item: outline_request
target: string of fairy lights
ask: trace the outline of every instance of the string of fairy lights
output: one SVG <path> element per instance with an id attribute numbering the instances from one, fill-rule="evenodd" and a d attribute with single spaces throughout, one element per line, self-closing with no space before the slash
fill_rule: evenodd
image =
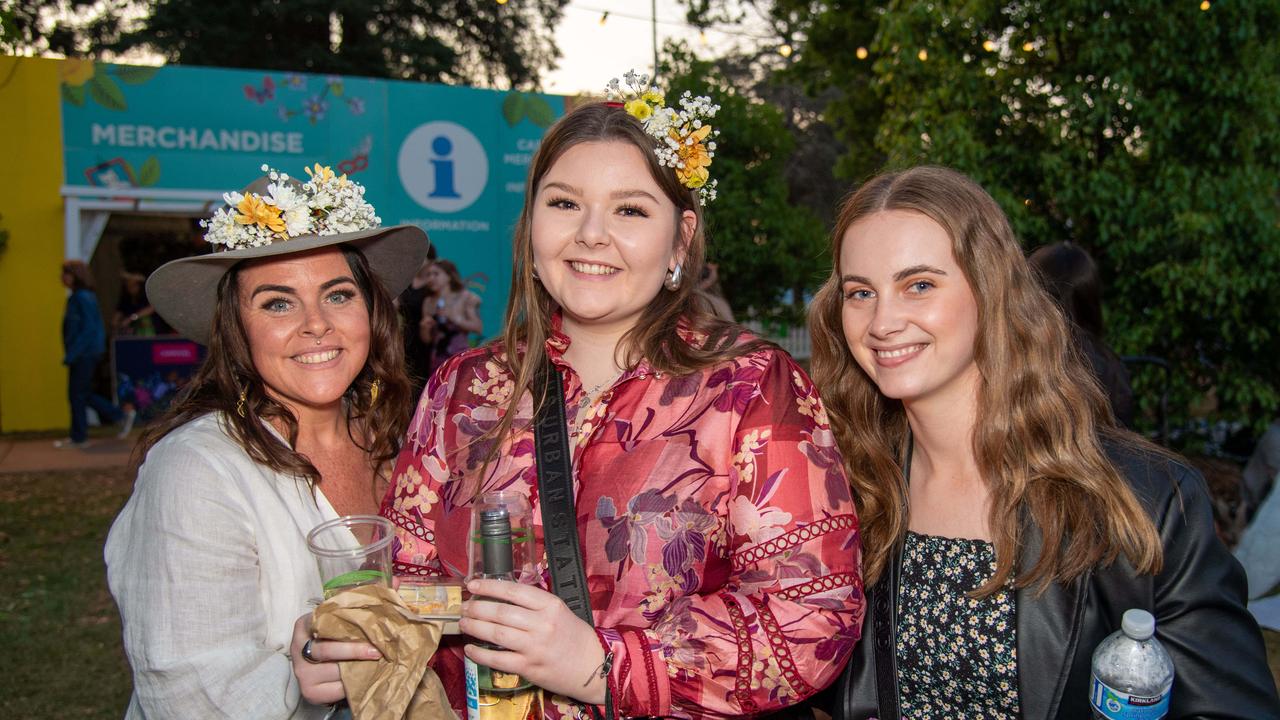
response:
<path id="1" fill-rule="evenodd" d="M 658 25 L 671 26 L 697 32 L 702 45 L 708 44 L 707 34 L 708 30 L 724 35 L 747 38 L 764 42 L 775 41 L 775 37 L 721 27 L 704 27 L 684 21 L 658 17 L 656 11 L 656 3 L 650 16 L 590 6 L 572 2 L 565 6 L 568 9 L 599 14 L 599 25 L 604 28 L 612 16 L 651 24 L 654 28 L 655 44 Z M 784 58 L 790 58 L 796 50 L 787 41 L 777 44 L 776 52 Z M 983 50 L 989 53 L 996 51 L 999 46 L 994 39 L 985 39 L 982 44 Z M 870 51 L 864 46 L 860 46 L 855 49 L 855 57 L 859 60 L 866 60 L 870 55 Z M 928 49 L 922 48 L 917 51 L 917 58 L 922 62 L 928 61 Z M 1211 0 L 1201 0 L 1198 6 L 1201 11 L 1209 11 L 1212 6 Z M 1035 42 L 1027 41 L 1022 44 L 1022 50 L 1029 53 L 1035 50 Z M 506 5 L 510 0 L 495 0 L 500 5 Z"/>

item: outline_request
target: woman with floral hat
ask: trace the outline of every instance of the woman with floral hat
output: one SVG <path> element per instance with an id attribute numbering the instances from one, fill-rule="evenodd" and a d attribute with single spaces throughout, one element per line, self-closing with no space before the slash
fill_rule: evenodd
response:
<path id="1" fill-rule="evenodd" d="M 589 710 L 606 715 L 708 717 L 767 713 L 798 703 L 831 682 L 860 634 L 862 610 L 857 519 L 823 408 L 806 375 L 785 352 L 707 314 L 694 294 L 704 261 L 703 203 L 715 197 L 709 169 L 715 148 L 710 100 L 685 96 L 673 109 L 638 76 L 627 105 L 598 103 L 578 107 L 549 130 L 533 160 L 514 244 L 512 289 L 502 339 L 453 357 L 431 378 L 410 429 L 381 512 L 399 526 L 394 565 L 399 575 L 466 575 L 470 509 L 487 491 L 516 491 L 531 498 L 534 525 L 550 560 L 535 586 L 473 579 L 460 625 L 464 636 L 446 636 L 434 662 L 457 711 L 464 712 L 463 658 L 524 677 L 544 689 L 547 717 L 572 717 Z M 332 701 L 342 693 L 335 662 L 301 669 L 303 694 L 317 701 Z M 566 475 L 552 473 L 557 436 L 566 438 Z M 337 661 L 348 651 L 318 640 L 313 653 Z M 582 572 L 576 582 L 565 558 Z"/>
<path id="2" fill-rule="evenodd" d="M 290 664 L 306 662 L 306 652 L 289 653 L 293 622 L 322 592 L 319 570 L 304 537 L 316 525 L 339 516 L 375 512 L 413 404 L 404 370 L 399 323 L 391 298 L 407 284 L 428 253 L 425 233 L 409 225 L 383 228 L 359 185 L 317 165 L 304 185 L 274 172 L 241 193 L 227 194 L 228 205 L 205 223 L 207 239 L 224 250 L 170 262 L 151 275 L 146 290 L 157 311 L 182 334 L 209 347 L 207 358 L 182 396 L 142 439 L 139 452 L 144 456 L 132 495 L 112 527 L 105 550 L 110 588 L 120 608 L 134 687 L 127 718 L 322 718 L 329 709 L 302 700 Z"/>

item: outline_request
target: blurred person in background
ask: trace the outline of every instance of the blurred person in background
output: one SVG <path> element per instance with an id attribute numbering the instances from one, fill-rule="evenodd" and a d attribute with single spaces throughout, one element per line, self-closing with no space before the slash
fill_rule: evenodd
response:
<path id="1" fill-rule="evenodd" d="M 1249 595 L 1251 599 L 1269 596 L 1280 584 L 1280 493 L 1277 489 L 1280 485 L 1280 420 L 1271 424 L 1260 439 L 1244 470 L 1241 488 L 1241 510 L 1248 524 L 1243 530 L 1235 554 L 1246 570 L 1249 582 Z"/>
<path id="2" fill-rule="evenodd" d="M 428 373 L 424 381 L 449 358 L 470 347 L 469 335 L 483 332 L 483 324 L 478 311 L 481 300 L 479 296 L 467 289 L 455 264 L 447 259 L 436 259 L 426 267 L 426 286 L 428 293 L 423 297 L 419 332 L 420 338 L 428 350 Z"/>
<path id="3" fill-rule="evenodd" d="M 62 264 L 61 283 L 70 290 L 62 325 L 62 335 L 64 350 L 63 364 L 68 367 L 68 393 L 71 416 L 70 438 L 54 442 L 55 448 L 84 448 L 88 442 L 88 424 L 87 409 L 92 407 L 104 423 L 122 422 L 119 438 L 126 436 L 132 427 L 137 412 L 131 408 L 124 410 L 94 392 L 92 386 L 96 369 L 106 349 L 106 329 L 103 322 L 91 272 L 85 262 L 70 259 Z"/>
<path id="4" fill-rule="evenodd" d="M 734 314 L 731 307 L 725 298 L 718 273 L 718 265 L 708 262 L 705 266 L 698 283 L 697 294 L 700 299 L 705 302 L 714 316 L 727 322 L 735 322 Z"/>
<path id="5" fill-rule="evenodd" d="M 413 386 L 413 397 L 418 398 L 429 374 L 430 349 L 423 339 L 419 330 L 423 315 L 423 305 L 425 297 L 431 293 L 427 277 L 432 265 L 428 262 L 422 266 L 414 276 L 409 286 L 396 299 L 397 308 L 401 318 L 404 342 L 406 372 Z M 433 256 L 428 260 L 434 260 Z"/>
<path id="6" fill-rule="evenodd" d="M 1100 275 L 1095 262 L 1083 248 L 1073 242 L 1060 242 L 1037 249 L 1029 257 L 1030 265 L 1038 271 L 1043 285 L 1068 320 L 1073 338 L 1085 355 L 1094 376 L 1102 386 L 1113 412 L 1122 425 L 1130 429 L 1134 427 L 1135 405 L 1128 372 L 1119 356 L 1105 343 L 1102 304 L 1103 290 Z"/>
<path id="7" fill-rule="evenodd" d="M 1259 440 L 1243 471 L 1242 494 L 1242 502 L 1245 522 L 1252 521 L 1266 497 L 1273 492 L 1280 474 L 1280 420 L 1276 420 L 1269 425 Z"/>
<path id="8" fill-rule="evenodd" d="M 171 333 L 171 330 L 155 312 L 145 293 L 145 275 L 127 271 L 120 274 L 122 278 L 121 290 L 114 314 L 114 327 L 117 335 L 151 336 Z"/>

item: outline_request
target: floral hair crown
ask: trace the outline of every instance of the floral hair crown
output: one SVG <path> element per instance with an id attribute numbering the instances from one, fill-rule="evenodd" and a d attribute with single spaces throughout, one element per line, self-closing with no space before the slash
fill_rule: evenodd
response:
<path id="1" fill-rule="evenodd" d="M 263 164 L 262 169 L 270 180 L 266 194 L 231 192 L 223 195 L 229 207 L 218 209 L 210 219 L 200 221 L 207 241 L 229 250 L 266 245 L 306 235 L 331 235 L 379 228 L 381 221 L 374 209 L 364 198 L 365 188 L 343 175 L 338 177 L 329 167 L 316 164 L 305 169 L 310 179 L 303 184 Z"/>
<path id="2" fill-rule="evenodd" d="M 720 133 L 706 122 L 714 117 L 720 108 L 706 96 L 693 96 L 687 90 L 679 99 L 679 110 L 666 106 L 663 93 L 650 84 L 648 75 L 628 71 L 620 82 L 616 77 L 610 81 L 606 89 L 609 100 L 621 104 L 627 113 L 639 120 L 647 133 L 660 142 L 655 151 L 660 165 L 672 168 L 680 182 L 688 188 L 698 190 L 701 204 L 705 205 L 717 198 L 717 181 L 709 178 L 708 167 L 712 162 L 716 148 L 715 139 Z"/>

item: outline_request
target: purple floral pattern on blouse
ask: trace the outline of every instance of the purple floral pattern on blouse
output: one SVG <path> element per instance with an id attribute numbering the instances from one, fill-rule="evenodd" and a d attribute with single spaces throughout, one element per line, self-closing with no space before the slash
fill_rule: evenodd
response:
<path id="1" fill-rule="evenodd" d="M 860 634 L 864 609 L 855 511 L 826 415 L 808 377 L 783 351 L 762 349 L 683 378 L 657 372 L 644 360 L 624 374 L 593 403 L 586 403 L 581 381 L 563 358 L 569 339 L 555 331 L 546 350 L 564 376 L 578 526 L 598 636 L 615 657 L 608 681 L 619 714 L 697 717 L 766 713 L 797 702 L 832 682 Z M 490 345 L 452 357 L 427 384 L 381 511 L 397 525 L 396 573 L 418 575 L 465 575 L 471 498 L 498 489 L 527 493 L 534 509 L 535 535 L 542 544 L 531 421 L 532 401 L 526 394 L 517 407 L 513 433 L 489 462 L 483 434 L 500 421 L 514 384 L 502 366 L 500 351 Z M 464 707 L 460 637 L 447 635 L 434 663 L 457 710 Z M 548 718 L 572 715 L 573 703 L 557 697 L 544 703 Z"/>

